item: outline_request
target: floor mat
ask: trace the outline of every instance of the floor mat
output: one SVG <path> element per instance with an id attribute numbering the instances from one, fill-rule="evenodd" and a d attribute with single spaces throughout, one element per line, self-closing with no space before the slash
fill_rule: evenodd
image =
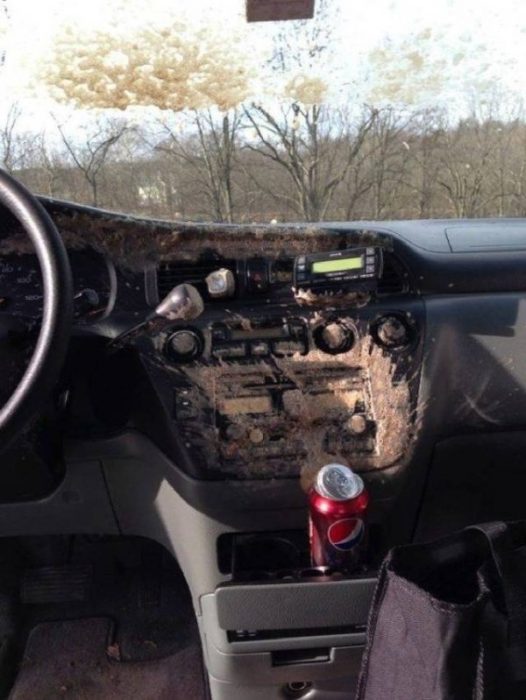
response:
<path id="1" fill-rule="evenodd" d="M 9 700 L 53 700 L 57 698 L 80 700 L 174 700 L 201 700 L 206 697 L 201 670 L 200 650 L 196 644 L 181 646 L 177 652 L 165 658 L 138 662 L 112 660 L 111 656 L 115 656 L 115 647 L 113 643 L 114 627 L 113 622 L 106 618 L 88 618 L 90 619 L 42 623 L 33 628 L 29 636 L 18 676 L 9 696 Z"/>
<path id="2" fill-rule="evenodd" d="M 120 658 L 124 661 L 143 661 L 167 657 L 193 644 L 199 645 L 198 631 L 190 597 L 184 578 L 174 560 L 152 542 L 96 541 L 77 537 L 71 545 L 66 562 L 59 561 L 51 565 L 24 569 L 21 578 L 20 598 L 22 603 L 20 611 L 21 651 L 25 647 L 27 635 L 40 623 L 91 618 L 111 618 L 115 625 L 115 640 Z"/>

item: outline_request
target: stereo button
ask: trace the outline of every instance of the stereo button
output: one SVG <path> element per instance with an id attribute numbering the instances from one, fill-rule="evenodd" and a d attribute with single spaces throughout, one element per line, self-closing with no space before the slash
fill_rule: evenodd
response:
<path id="1" fill-rule="evenodd" d="M 263 431 L 259 428 L 252 428 L 249 433 L 249 437 L 250 441 L 254 444 L 258 444 L 262 443 L 265 437 Z"/>
<path id="2" fill-rule="evenodd" d="M 245 343 L 240 343 L 238 344 L 233 344 L 216 347 L 213 348 L 213 355 L 217 358 L 235 358 L 244 357 L 246 353 Z"/>
<path id="3" fill-rule="evenodd" d="M 251 344 L 251 354 L 254 356 L 264 356 L 268 355 L 270 351 L 268 342 L 257 342 Z"/>
<path id="4" fill-rule="evenodd" d="M 290 341 L 278 341 L 274 343 L 274 352 L 279 355 L 292 355 L 296 353 L 305 353 L 305 347 L 304 343 L 300 342 Z"/>

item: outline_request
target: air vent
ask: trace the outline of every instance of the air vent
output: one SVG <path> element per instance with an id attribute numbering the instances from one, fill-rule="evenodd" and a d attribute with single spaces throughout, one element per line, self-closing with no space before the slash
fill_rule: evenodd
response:
<path id="1" fill-rule="evenodd" d="M 193 262 L 183 261 L 167 261 L 161 262 L 157 270 L 157 286 L 160 300 L 167 295 L 172 288 L 177 285 L 186 282 L 196 286 L 205 299 L 209 299 L 206 286 L 205 280 L 209 273 L 222 267 L 225 267 L 235 272 L 236 267 L 234 261 L 227 261 L 208 260 L 204 261 Z"/>
<path id="2" fill-rule="evenodd" d="M 409 290 L 409 285 L 408 274 L 403 266 L 392 253 L 384 252 L 384 266 L 382 276 L 379 281 L 378 292 L 380 296 L 388 296 L 402 294 Z"/>
<path id="3" fill-rule="evenodd" d="M 195 285 L 207 301 L 211 299 L 207 292 L 205 280 L 209 273 L 221 267 L 226 267 L 236 273 L 236 260 L 228 260 L 174 261 L 170 260 L 161 262 L 157 270 L 157 287 L 160 300 L 176 285 L 185 282 Z M 379 295 L 384 297 L 402 294 L 410 290 L 408 273 L 403 265 L 392 253 L 384 252 L 384 268 L 382 276 L 379 282 Z M 279 287 L 290 289 L 292 273 L 292 257 L 291 259 L 275 262 L 273 266 L 273 289 L 277 293 Z"/>

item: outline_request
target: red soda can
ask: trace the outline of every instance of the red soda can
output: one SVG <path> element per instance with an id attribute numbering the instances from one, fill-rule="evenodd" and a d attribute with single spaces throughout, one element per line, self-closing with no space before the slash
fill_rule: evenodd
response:
<path id="1" fill-rule="evenodd" d="M 365 519 L 370 496 L 364 486 L 363 480 L 348 467 L 337 463 L 324 465 L 318 473 L 315 481 L 309 492 L 310 517 L 309 526 L 310 545 L 312 565 L 347 570 L 355 568 L 360 564 L 363 554 L 366 530 Z"/>

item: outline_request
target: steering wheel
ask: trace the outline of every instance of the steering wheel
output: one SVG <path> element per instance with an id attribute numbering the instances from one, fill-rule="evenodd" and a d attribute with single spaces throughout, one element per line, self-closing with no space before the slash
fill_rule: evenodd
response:
<path id="1" fill-rule="evenodd" d="M 0 451 L 4 450 L 13 439 L 25 428 L 38 413 L 58 378 L 66 352 L 71 328 L 72 314 L 72 278 L 68 257 L 62 240 L 53 222 L 39 201 L 23 186 L 4 171 L 0 169 L 0 204 L 16 218 L 33 243 L 40 266 L 43 285 L 43 314 L 39 335 L 30 360 L 18 385 L 0 410 Z M 5 369 L 0 366 L 0 374 Z"/>

